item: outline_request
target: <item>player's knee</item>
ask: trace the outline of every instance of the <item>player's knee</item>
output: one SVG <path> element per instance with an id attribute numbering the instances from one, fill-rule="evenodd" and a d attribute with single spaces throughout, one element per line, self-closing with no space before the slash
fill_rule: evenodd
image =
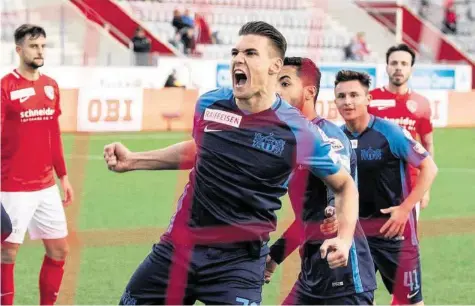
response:
<path id="1" fill-rule="evenodd" d="M 69 253 L 69 247 L 66 241 L 66 240 L 63 241 L 55 243 L 46 244 L 46 252 L 47 256 L 54 260 L 60 261 L 64 261 L 68 255 Z"/>
<path id="2" fill-rule="evenodd" d="M 1 262 L 4 263 L 14 263 L 16 259 L 17 254 L 19 245 L 15 244 L 8 243 L 4 243 L 2 244 L 1 253 Z"/>

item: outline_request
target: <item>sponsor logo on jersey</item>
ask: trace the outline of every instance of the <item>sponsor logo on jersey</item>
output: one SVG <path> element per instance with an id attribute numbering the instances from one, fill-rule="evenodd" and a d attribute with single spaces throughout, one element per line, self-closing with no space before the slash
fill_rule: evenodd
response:
<path id="1" fill-rule="evenodd" d="M 51 86 L 47 85 L 49 86 L 44 86 L 44 91 L 47 97 L 51 100 L 53 100 L 55 96 L 54 94 L 54 90 L 53 86 Z"/>
<path id="2" fill-rule="evenodd" d="M 20 89 L 10 92 L 10 101 L 19 100 L 21 104 L 22 103 L 28 100 L 30 97 L 35 95 L 36 93 L 34 88 L 32 87 L 28 87 L 30 88 L 26 88 Z"/>
<path id="3" fill-rule="evenodd" d="M 406 117 L 396 118 L 392 118 L 384 117 L 384 119 L 394 123 L 407 129 L 411 131 L 416 129 L 415 128 L 416 120 Z"/>
<path id="4" fill-rule="evenodd" d="M 416 153 L 417 151 L 417 153 L 422 155 L 423 154 L 426 152 L 425 148 L 418 142 L 417 141 L 413 148 Z"/>
<path id="5" fill-rule="evenodd" d="M 362 149 L 361 152 L 361 160 L 368 161 L 377 161 L 382 160 L 383 156 L 382 151 L 381 149 L 375 149 L 369 148 L 367 149 Z"/>
<path id="6" fill-rule="evenodd" d="M 23 111 L 20 113 L 20 117 L 22 122 L 34 121 L 47 120 L 51 119 L 55 112 L 56 111 L 52 108 L 47 107 L 49 108 L 35 109 L 30 109 Z"/>
<path id="7" fill-rule="evenodd" d="M 216 122 L 226 125 L 231 126 L 238 128 L 242 119 L 242 116 L 228 112 L 219 110 L 211 109 L 206 108 L 204 116 L 204 120 Z"/>
<path id="8" fill-rule="evenodd" d="M 339 139 L 333 138 L 329 138 L 328 140 L 331 144 L 332 149 L 337 152 L 345 148 L 343 144 Z"/>
<path id="9" fill-rule="evenodd" d="M 274 137 L 272 132 L 270 135 L 266 136 L 260 133 L 255 133 L 252 146 L 263 151 L 279 156 L 281 156 L 285 146 L 285 141 L 281 139 L 277 139 Z"/>
<path id="10" fill-rule="evenodd" d="M 394 107 L 396 106 L 396 101 L 393 99 L 376 99 L 371 101 L 370 102 L 370 107 L 377 107 L 379 111 L 380 110 L 381 110 Z"/>
<path id="11" fill-rule="evenodd" d="M 412 113 L 415 113 L 417 109 L 417 102 L 413 100 L 409 100 L 406 102 L 406 106 L 408 110 Z"/>

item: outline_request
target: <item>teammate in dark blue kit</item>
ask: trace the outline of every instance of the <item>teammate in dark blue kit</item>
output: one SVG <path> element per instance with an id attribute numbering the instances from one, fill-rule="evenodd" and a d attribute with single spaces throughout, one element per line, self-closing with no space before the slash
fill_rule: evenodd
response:
<path id="1" fill-rule="evenodd" d="M 266 277 L 268 281 L 277 266 L 300 245 L 301 263 L 301 271 L 292 290 L 282 304 L 287 305 L 299 304 L 308 305 L 373 305 L 373 292 L 376 288 L 376 283 L 374 267 L 369 248 L 361 226 L 357 223 L 354 241 L 350 251 L 349 264 L 345 267 L 332 269 L 320 252 L 320 248 L 325 238 L 326 227 L 330 223 L 325 223 L 326 218 L 325 211 L 332 207 L 333 196 L 322 180 L 311 174 L 306 168 L 298 167 L 293 173 L 289 185 L 289 192 L 291 203 L 296 215 L 296 219 L 283 235 L 270 249 L 270 254 L 267 262 Z M 334 151 L 355 178 L 356 164 L 356 158 L 348 138 L 338 126 L 316 115 L 315 105 L 318 95 L 320 84 L 321 74 L 314 62 L 307 58 L 292 57 L 284 59 L 284 66 L 279 76 L 279 94 L 292 105 L 300 109 L 317 126 L 323 130 L 331 143 Z"/>
<path id="2" fill-rule="evenodd" d="M 350 140 L 357 157 L 360 220 L 368 240 L 376 270 L 379 270 L 386 288 L 393 296 L 392 304 L 423 304 L 420 259 L 416 229 L 415 206 L 429 189 L 437 174 L 437 166 L 422 145 L 415 141 L 407 131 L 386 120 L 370 115 L 367 110 L 371 97 L 368 92 L 371 78 L 366 74 L 352 71 L 341 71 L 336 75 L 335 88 L 336 105 L 345 122 L 343 129 Z M 410 191 L 410 182 L 406 178 L 406 169 L 409 164 L 421 171 L 414 188 Z"/>
<path id="3" fill-rule="evenodd" d="M 191 304 L 198 300 L 207 304 L 236 304 L 253 305 L 260 304 L 269 234 L 276 229 L 276 212 L 281 206 L 280 198 L 286 193 L 291 170 L 298 164 L 304 166 L 330 186 L 335 194 L 335 206 L 342 212 L 339 216 L 339 234 L 328 247 L 327 261 L 334 267 L 346 265 L 357 218 L 353 208 L 357 203 L 357 189 L 349 173 L 340 167 L 338 155 L 332 152 L 330 143 L 323 140 L 324 132 L 305 119 L 300 112 L 276 95 L 277 77 L 282 67 L 286 48 L 285 38 L 275 28 L 263 22 L 249 22 L 240 29 L 238 42 L 232 52 L 232 69 L 233 89 L 217 89 L 201 96 L 196 105 L 193 134 L 194 141 L 180 143 L 162 150 L 148 152 L 132 153 L 122 145 L 115 143 L 105 147 L 104 154 L 109 169 L 119 172 L 142 169 L 174 169 L 192 166 L 190 178 L 168 230 L 132 276 L 121 299 L 121 304 Z"/>

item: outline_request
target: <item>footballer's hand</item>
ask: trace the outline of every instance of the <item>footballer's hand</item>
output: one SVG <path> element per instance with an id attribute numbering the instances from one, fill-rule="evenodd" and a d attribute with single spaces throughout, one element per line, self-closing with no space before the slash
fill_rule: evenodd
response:
<path id="1" fill-rule="evenodd" d="M 391 216 L 387 222 L 381 227 L 380 232 L 386 238 L 393 238 L 399 236 L 403 236 L 404 231 L 406 223 L 409 217 L 410 212 L 401 205 L 385 209 L 381 209 L 382 214 L 390 214 Z"/>
<path id="2" fill-rule="evenodd" d="M 121 173 L 122 172 L 131 171 L 128 158 L 131 152 L 123 144 L 119 143 L 113 143 L 105 146 L 104 149 L 104 159 L 107 165 L 108 169 L 112 171 Z"/>
<path id="3" fill-rule="evenodd" d="M 351 243 L 346 242 L 342 239 L 338 237 L 330 239 L 324 241 L 320 248 L 320 253 L 322 259 L 326 258 L 331 269 L 334 269 L 339 267 L 343 267 L 347 266 L 349 255 L 349 250 L 351 246 Z"/>
<path id="4" fill-rule="evenodd" d="M 64 206 L 68 206 L 73 202 L 74 198 L 74 192 L 72 187 L 67 176 L 62 176 L 64 177 L 60 178 L 60 182 L 62 190 L 63 190 L 64 198 L 62 201 Z"/>
<path id="5" fill-rule="evenodd" d="M 272 275 L 276 269 L 278 265 L 270 256 L 271 255 L 267 255 L 266 262 L 266 266 L 264 274 L 264 279 L 266 284 L 270 282 Z"/>
<path id="6" fill-rule="evenodd" d="M 337 233 L 339 225 L 336 215 L 336 211 L 334 207 L 332 206 L 328 206 L 325 210 L 325 217 L 326 217 L 320 227 L 321 232 L 325 235 L 331 235 Z"/>
<path id="7" fill-rule="evenodd" d="M 430 197 L 430 193 L 428 192 L 427 191 L 421 200 L 420 205 L 421 210 L 422 209 L 424 209 L 429 205 Z"/>

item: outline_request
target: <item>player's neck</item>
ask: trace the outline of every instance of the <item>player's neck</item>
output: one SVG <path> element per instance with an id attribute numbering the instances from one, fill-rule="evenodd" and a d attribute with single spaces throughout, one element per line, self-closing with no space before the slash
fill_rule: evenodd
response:
<path id="1" fill-rule="evenodd" d="M 363 132 L 368 126 L 371 119 L 371 115 L 369 113 L 365 113 L 365 114 L 353 120 L 350 120 L 346 122 L 346 126 L 349 131 L 353 133 L 357 133 L 359 134 Z"/>
<path id="2" fill-rule="evenodd" d="M 402 95 L 406 94 L 409 90 L 407 83 L 397 86 L 391 83 L 390 83 L 385 87 L 387 88 L 385 89 L 394 94 L 401 95 Z"/>
<path id="3" fill-rule="evenodd" d="M 260 93 L 254 96 L 249 99 L 236 99 L 236 103 L 239 109 L 246 112 L 252 113 L 256 113 L 261 112 L 270 108 L 271 108 L 274 103 L 277 95 L 273 92 L 271 93 Z"/>
<path id="4" fill-rule="evenodd" d="M 25 65 L 26 64 L 20 64 L 20 65 L 17 69 L 18 73 L 24 78 L 31 81 L 35 81 L 39 79 L 40 75 L 39 70 L 37 69 L 35 69 Z"/>
<path id="5" fill-rule="evenodd" d="M 307 119 L 312 120 L 316 118 L 318 116 L 314 104 L 313 106 L 313 101 L 304 101 L 303 104 L 301 111 L 301 112 Z"/>

